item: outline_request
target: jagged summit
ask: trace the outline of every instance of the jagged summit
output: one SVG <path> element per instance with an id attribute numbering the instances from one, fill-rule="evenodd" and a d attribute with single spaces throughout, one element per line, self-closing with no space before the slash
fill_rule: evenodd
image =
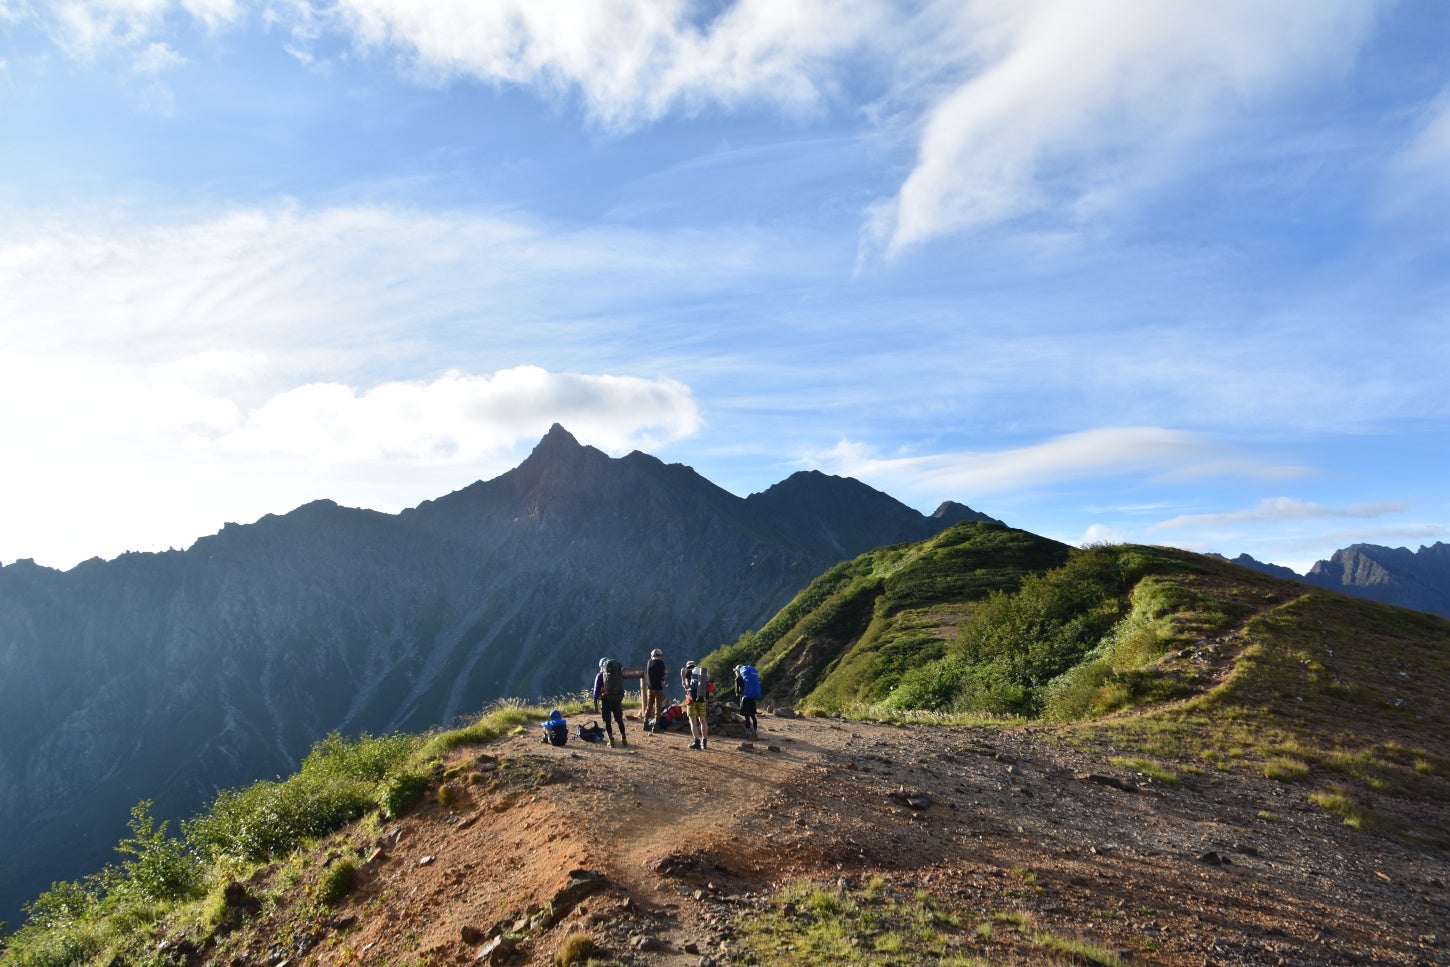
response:
<path id="1" fill-rule="evenodd" d="M 562 455 L 572 455 L 585 448 L 565 427 L 555 422 L 531 451 L 529 459 L 547 459 Z"/>
<path id="2" fill-rule="evenodd" d="M 973 509 L 968 506 L 952 500 L 948 500 L 941 503 L 933 513 L 932 518 L 948 524 L 954 524 L 966 521 L 976 521 L 992 523 L 1003 523 L 1003 522 Z"/>

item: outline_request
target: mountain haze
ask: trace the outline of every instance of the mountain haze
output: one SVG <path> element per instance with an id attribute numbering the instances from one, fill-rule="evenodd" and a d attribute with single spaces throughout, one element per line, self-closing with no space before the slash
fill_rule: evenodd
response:
<path id="1" fill-rule="evenodd" d="M 100 865 L 138 799 L 152 798 L 159 818 L 191 814 L 220 789 L 291 770 L 315 740 L 334 729 L 349 734 L 428 729 L 503 696 L 547 696 L 586 688 L 601 654 L 641 664 L 651 647 L 662 647 L 674 668 L 759 624 L 825 568 L 879 544 L 920 540 L 975 512 L 947 504 L 931 518 L 853 480 L 802 472 L 748 499 L 729 494 L 688 468 L 636 452 L 615 460 L 555 425 L 524 462 L 510 472 L 394 515 L 317 502 L 246 525 L 233 524 L 181 551 L 88 561 L 64 573 L 21 561 L 0 569 L 0 849 L 7 860 L 0 919 L 17 922 L 16 908 L 52 881 Z"/>

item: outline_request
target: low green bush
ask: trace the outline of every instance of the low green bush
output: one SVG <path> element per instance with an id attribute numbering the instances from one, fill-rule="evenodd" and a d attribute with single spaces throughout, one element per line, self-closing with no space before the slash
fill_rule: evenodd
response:
<path id="1" fill-rule="evenodd" d="M 319 901 L 328 906 L 336 905 L 351 892 L 355 884 L 357 864 L 353 857 L 343 857 L 328 866 L 319 880 L 317 895 Z"/>

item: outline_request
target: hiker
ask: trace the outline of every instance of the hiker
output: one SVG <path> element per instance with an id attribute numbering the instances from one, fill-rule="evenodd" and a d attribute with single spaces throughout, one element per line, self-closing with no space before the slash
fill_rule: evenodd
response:
<path id="1" fill-rule="evenodd" d="M 546 720 L 541 724 L 544 734 L 542 741 L 553 746 L 564 746 L 568 739 L 568 725 L 560 710 L 554 708 Z"/>
<path id="2" fill-rule="evenodd" d="M 758 722 L 756 710 L 757 700 L 761 697 L 762 693 L 758 670 L 753 665 L 742 664 L 735 666 L 735 687 L 739 703 L 740 711 L 745 720 L 747 738 L 754 739 L 758 737 Z"/>
<path id="3" fill-rule="evenodd" d="M 667 672 L 661 649 L 656 648 L 652 651 L 650 659 L 646 667 L 645 707 L 643 713 L 644 729 L 653 733 L 656 729 L 656 720 L 665 709 L 664 696 L 665 679 Z"/>
<path id="4" fill-rule="evenodd" d="M 620 745 L 627 747 L 622 712 L 622 705 L 624 690 L 622 664 L 615 658 L 600 658 L 599 670 L 594 683 L 593 695 L 596 715 L 600 713 L 601 702 L 603 706 L 602 717 L 610 748 L 615 746 L 614 730 L 611 721 L 611 716 L 618 725 Z"/>
<path id="5" fill-rule="evenodd" d="M 707 717 L 708 707 L 708 698 L 711 686 L 707 669 L 691 659 L 681 673 L 682 683 L 687 691 L 686 708 L 694 740 L 688 748 L 702 750 L 707 749 L 708 729 Z"/>

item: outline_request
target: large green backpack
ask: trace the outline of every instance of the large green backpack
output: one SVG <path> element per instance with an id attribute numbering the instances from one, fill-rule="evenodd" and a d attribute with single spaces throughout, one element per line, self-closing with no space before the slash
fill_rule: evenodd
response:
<path id="1" fill-rule="evenodd" d="M 609 659 L 605 664 L 603 672 L 604 676 L 603 683 L 605 693 L 611 696 L 622 696 L 624 692 L 623 667 L 621 662 L 616 659 Z"/>

